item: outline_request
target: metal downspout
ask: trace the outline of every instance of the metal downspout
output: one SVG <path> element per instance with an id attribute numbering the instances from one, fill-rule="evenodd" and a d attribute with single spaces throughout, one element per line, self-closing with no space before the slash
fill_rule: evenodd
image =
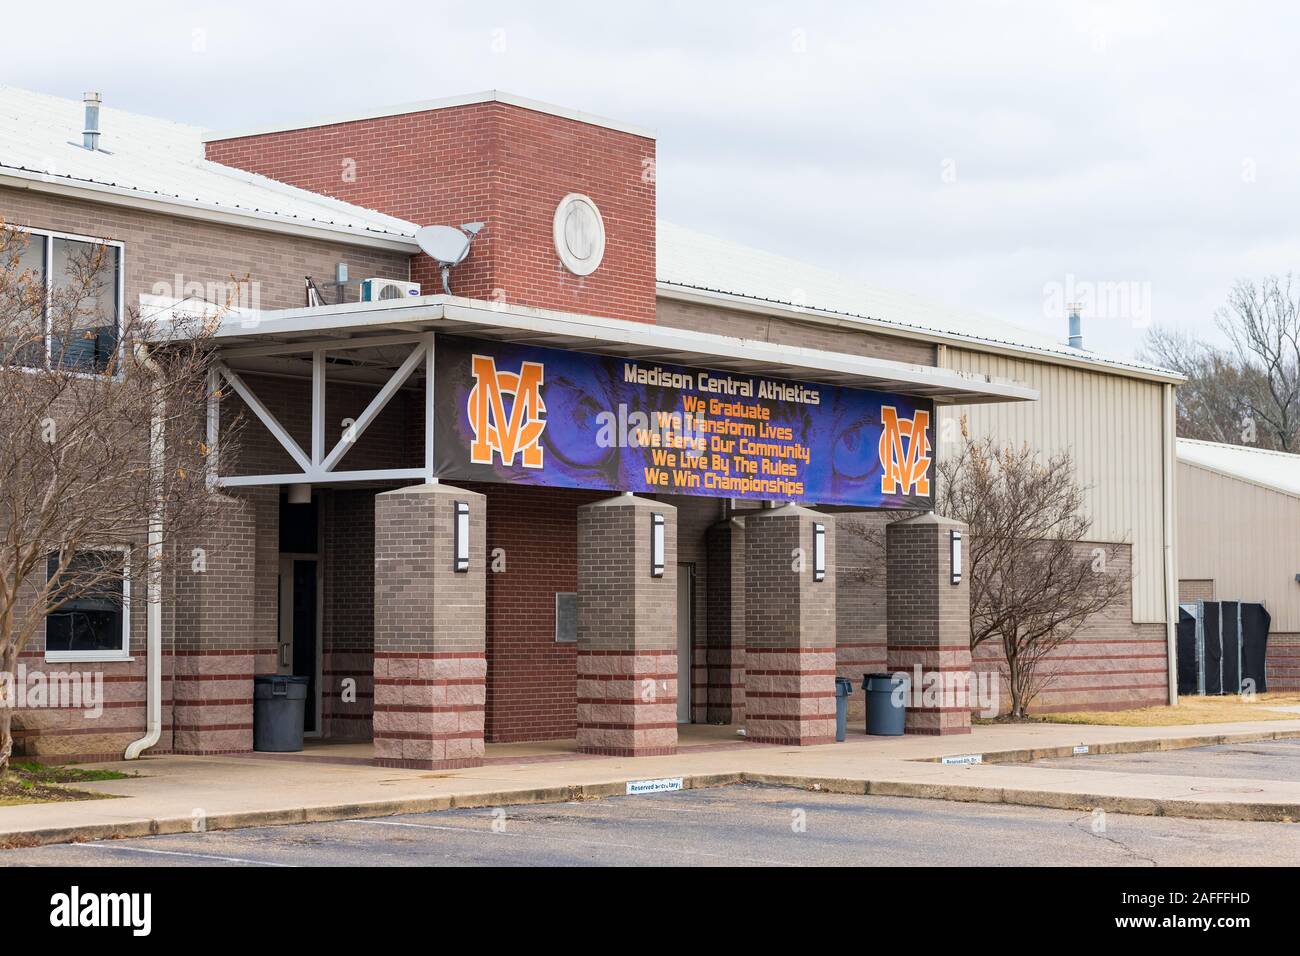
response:
<path id="1" fill-rule="evenodd" d="M 147 722 L 145 735 L 129 744 L 124 753 L 124 760 L 136 760 L 144 751 L 156 745 L 161 737 L 161 634 L 162 630 L 161 607 L 161 578 L 163 562 L 161 503 L 155 503 L 148 526 L 146 574 L 146 700 Z M 152 479 L 161 485 L 165 463 L 164 417 L 161 409 L 157 409 L 152 417 L 150 431 L 150 462 Z M 138 354 L 146 368 L 155 373 L 159 371 L 145 348 L 141 347 Z"/>

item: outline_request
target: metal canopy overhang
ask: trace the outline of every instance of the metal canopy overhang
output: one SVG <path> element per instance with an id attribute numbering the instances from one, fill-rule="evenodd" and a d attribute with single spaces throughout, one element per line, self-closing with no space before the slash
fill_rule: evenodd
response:
<path id="1" fill-rule="evenodd" d="M 745 374 L 876 390 L 930 398 L 937 403 L 954 405 L 1037 400 L 1040 394 L 1034 388 L 952 370 L 738 338 L 636 322 L 438 295 L 385 303 L 362 303 L 224 316 L 214 338 L 226 362 L 254 370 L 272 371 L 277 355 L 286 358 L 316 349 L 350 349 L 382 346 L 430 332 L 468 336 Z M 284 374 L 291 374 L 291 363 L 285 363 Z"/>

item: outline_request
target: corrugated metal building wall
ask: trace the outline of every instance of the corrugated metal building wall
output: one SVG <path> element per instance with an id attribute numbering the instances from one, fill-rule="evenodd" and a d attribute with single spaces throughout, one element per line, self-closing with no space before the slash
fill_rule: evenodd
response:
<path id="1" fill-rule="evenodd" d="M 994 404 L 940 411 L 939 456 L 944 454 L 943 442 L 959 439 L 959 418 L 966 415 L 973 436 L 995 435 L 1006 441 L 1026 441 L 1046 455 L 1067 449 L 1072 455 L 1081 481 L 1089 487 L 1089 505 L 1096 541 L 1129 543 L 1132 547 L 1133 581 L 1133 623 L 1165 623 L 1166 587 L 1163 553 L 1164 539 L 1163 460 L 1165 445 L 1162 383 L 1063 365 L 987 353 L 948 346 L 940 362 L 953 369 L 1011 380 L 1037 388 L 1042 396 L 1038 402 Z"/>
<path id="2" fill-rule="evenodd" d="M 1178 493 L 1178 573 L 1183 599 L 1205 598 L 1206 582 L 1217 599 L 1262 602 L 1272 617 L 1267 661 L 1270 690 L 1294 690 L 1300 687 L 1300 587 L 1295 578 L 1300 572 L 1300 498 L 1254 483 L 1182 461 L 1177 465 Z"/>

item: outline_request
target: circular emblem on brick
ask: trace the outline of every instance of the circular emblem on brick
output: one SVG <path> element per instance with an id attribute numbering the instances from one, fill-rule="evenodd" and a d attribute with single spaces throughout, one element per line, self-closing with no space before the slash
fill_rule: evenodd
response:
<path id="1" fill-rule="evenodd" d="M 603 219 L 595 203 L 587 196 L 572 192 L 563 198 L 556 208 L 553 223 L 553 234 L 556 251 L 565 268 L 579 276 L 590 275 L 600 266 L 605 249 L 605 231 Z"/>

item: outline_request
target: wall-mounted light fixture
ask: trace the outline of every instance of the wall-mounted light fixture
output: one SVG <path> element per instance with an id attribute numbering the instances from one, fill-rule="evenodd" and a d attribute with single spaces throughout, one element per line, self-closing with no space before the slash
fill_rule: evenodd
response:
<path id="1" fill-rule="evenodd" d="M 665 569 L 665 519 L 663 513 L 651 513 L 651 576 L 656 577 L 663 577 Z"/>
<path id="2" fill-rule="evenodd" d="M 955 585 L 960 583 L 962 578 L 962 532 L 953 529 L 950 533 L 951 579 L 951 583 Z"/>
<path id="3" fill-rule="evenodd" d="M 820 582 L 825 580 L 826 571 L 825 534 L 825 525 L 821 523 L 814 523 L 813 528 L 813 538 L 814 542 L 813 557 L 813 571 L 814 581 Z"/>
<path id="4" fill-rule="evenodd" d="M 454 554 L 453 571 L 458 572 L 468 572 L 470 563 L 470 510 L 467 502 L 454 501 L 454 531 L 453 536 Z"/>

